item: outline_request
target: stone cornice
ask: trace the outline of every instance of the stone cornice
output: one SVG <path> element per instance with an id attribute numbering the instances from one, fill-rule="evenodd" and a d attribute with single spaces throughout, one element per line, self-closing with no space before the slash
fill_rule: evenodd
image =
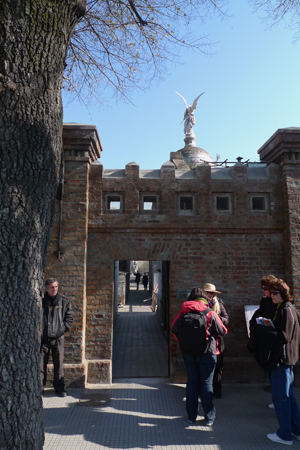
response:
<path id="1" fill-rule="evenodd" d="M 65 158 L 76 158 L 77 160 L 81 158 L 88 158 L 90 163 L 94 162 L 101 157 L 102 147 L 100 139 L 98 133 L 96 125 L 91 125 L 72 123 L 68 123 L 63 125 L 63 142 L 64 154 Z"/>
<path id="2" fill-rule="evenodd" d="M 300 164 L 300 127 L 291 127 L 287 128 L 278 129 L 266 142 L 257 152 L 260 156 L 261 161 L 265 161 L 268 165 L 272 163 L 283 164 L 287 163 Z"/>

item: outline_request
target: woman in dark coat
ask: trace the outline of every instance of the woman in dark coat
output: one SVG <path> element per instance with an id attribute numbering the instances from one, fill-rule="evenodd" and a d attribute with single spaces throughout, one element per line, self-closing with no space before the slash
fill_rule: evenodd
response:
<path id="1" fill-rule="evenodd" d="M 260 301 L 260 305 L 258 309 L 254 313 L 250 321 L 250 332 L 256 324 L 256 317 L 263 317 L 272 320 L 276 311 L 277 307 L 272 301 L 269 289 L 269 284 L 277 280 L 277 278 L 273 275 L 269 275 L 267 276 L 263 276 L 261 280 L 261 288 L 263 292 L 263 295 Z"/>
<path id="2" fill-rule="evenodd" d="M 276 305 L 276 311 L 272 320 L 275 327 L 280 332 L 280 339 L 283 346 L 283 352 L 277 364 L 268 369 L 268 373 L 272 388 L 272 398 L 279 424 L 279 428 L 276 433 L 266 435 L 271 441 L 287 445 L 293 445 L 293 436 L 296 440 L 300 440 L 300 414 L 298 405 L 293 390 L 293 382 L 294 378 L 293 371 L 293 367 L 297 362 L 299 358 L 300 334 L 300 329 L 298 316 L 298 312 L 292 304 L 292 298 L 290 294 L 290 289 L 284 281 L 279 278 L 269 284 L 269 289 L 273 304 Z"/>

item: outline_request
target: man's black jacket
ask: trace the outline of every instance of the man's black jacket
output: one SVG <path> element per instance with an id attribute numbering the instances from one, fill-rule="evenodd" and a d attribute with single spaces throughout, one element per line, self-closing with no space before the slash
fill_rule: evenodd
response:
<path id="1" fill-rule="evenodd" d="M 64 295 L 58 294 L 53 298 L 49 296 L 47 292 L 46 292 L 42 302 L 43 313 L 42 318 L 42 342 L 56 339 L 65 334 L 70 329 L 73 322 L 73 312 L 71 308 L 69 300 Z"/>

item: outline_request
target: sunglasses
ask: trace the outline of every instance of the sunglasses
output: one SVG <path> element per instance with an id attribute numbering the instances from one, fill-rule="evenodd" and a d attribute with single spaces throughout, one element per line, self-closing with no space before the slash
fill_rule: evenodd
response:
<path id="1" fill-rule="evenodd" d="M 262 287 L 262 290 L 267 291 L 269 289 L 266 287 Z"/>
<path id="2" fill-rule="evenodd" d="M 274 295 L 275 296 L 279 294 L 281 292 L 279 291 L 275 291 L 277 290 L 273 291 L 270 291 L 270 295 Z"/>

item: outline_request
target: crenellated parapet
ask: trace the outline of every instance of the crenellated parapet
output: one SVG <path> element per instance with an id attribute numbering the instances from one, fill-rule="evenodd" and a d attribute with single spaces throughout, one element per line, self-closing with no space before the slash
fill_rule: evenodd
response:
<path id="1" fill-rule="evenodd" d="M 197 166 L 195 170 L 185 169 L 176 169 L 173 162 L 169 161 L 162 165 L 160 169 L 152 170 L 141 170 L 136 163 L 128 163 L 124 169 L 106 170 L 99 161 L 90 165 L 90 191 L 89 228 L 104 227 L 131 225 L 142 227 L 147 225 L 156 228 L 162 227 L 166 229 L 170 227 L 175 228 L 189 227 L 198 228 L 217 228 L 246 229 L 265 228 L 282 229 L 284 225 L 282 215 L 277 212 L 283 205 L 282 191 L 279 187 L 281 176 L 281 168 L 275 164 L 246 164 L 237 163 L 230 167 L 222 167 L 205 164 Z"/>

